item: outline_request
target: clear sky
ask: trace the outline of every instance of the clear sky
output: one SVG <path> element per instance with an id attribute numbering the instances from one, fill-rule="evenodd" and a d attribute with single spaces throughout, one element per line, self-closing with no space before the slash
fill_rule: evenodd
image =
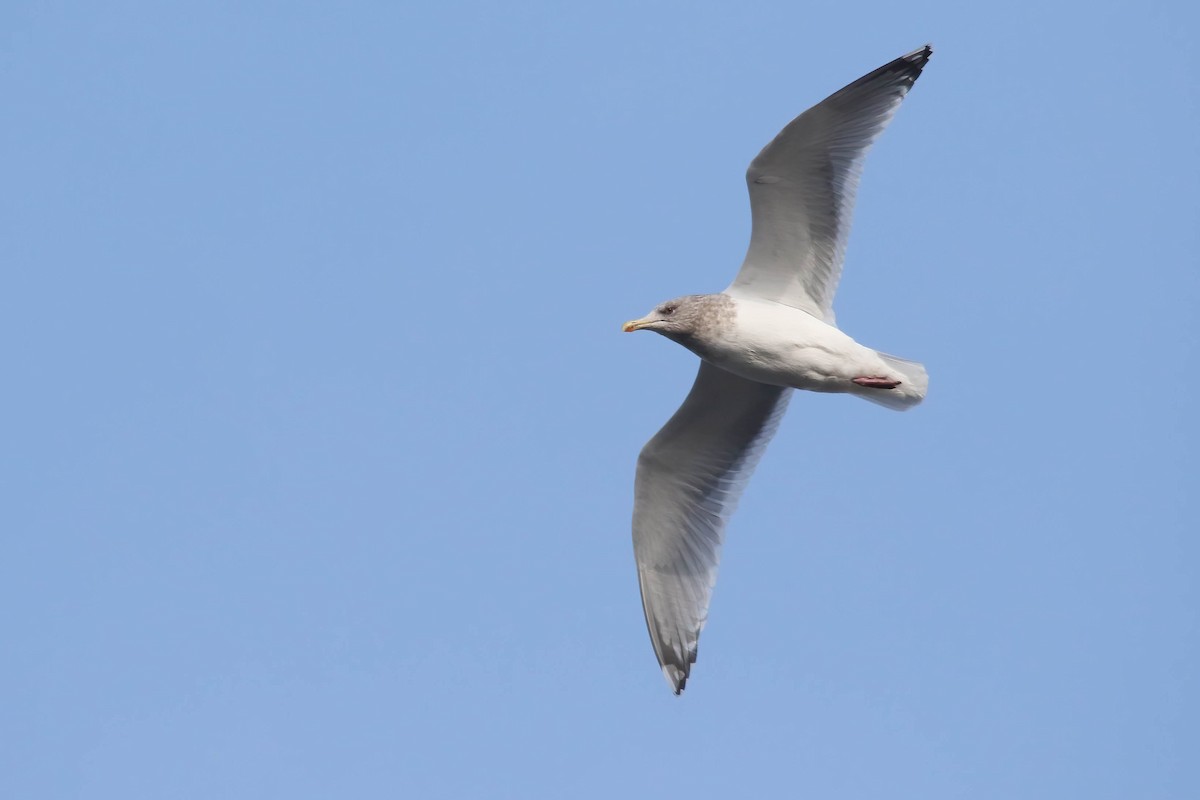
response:
<path id="1" fill-rule="evenodd" d="M 69 3 L 8 1 L 0 9 L 0 340 L 4 429 L 0 458 L 0 796 L 15 798 L 1004 798 L 1192 798 L 1200 796 L 1200 546 L 1197 542 L 1200 261 L 1200 14 L 1195 3 L 746 2 Z M 683 697 L 672 696 L 657 667 L 642 620 L 629 531 L 635 454 L 684 398 L 696 358 L 659 336 L 620 334 L 619 325 L 672 295 L 723 289 L 740 265 L 750 230 L 744 168 L 786 121 L 847 82 L 928 41 L 934 59 L 868 159 L 837 308 L 839 323 L 861 342 L 928 364 L 932 385 L 925 405 L 901 415 L 846 397 L 798 395 L 732 522 L 700 658 Z"/>

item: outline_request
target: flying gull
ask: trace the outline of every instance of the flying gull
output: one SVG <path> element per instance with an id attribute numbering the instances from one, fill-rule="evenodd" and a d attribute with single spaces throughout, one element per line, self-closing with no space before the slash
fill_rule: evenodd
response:
<path id="1" fill-rule="evenodd" d="M 854 201 L 865 153 L 890 120 L 933 53 L 928 44 L 865 75 L 792 120 L 752 161 L 746 175 L 752 210 L 752 232 L 747 257 L 732 284 L 719 294 L 685 296 L 664 302 L 642 318 L 625 323 L 623 331 L 652 330 L 684 346 L 702 359 L 695 383 L 681 407 L 641 451 L 636 472 L 633 535 L 643 607 L 652 643 L 665 677 L 677 695 L 683 690 L 693 664 L 715 580 L 723 532 L 745 485 L 780 422 L 793 389 L 851 394 L 898 411 L 912 408 L 924 398 L 928 382 L 924 366 L 863 347 L 836 327 L 832 303 L 842 266 Z"/>

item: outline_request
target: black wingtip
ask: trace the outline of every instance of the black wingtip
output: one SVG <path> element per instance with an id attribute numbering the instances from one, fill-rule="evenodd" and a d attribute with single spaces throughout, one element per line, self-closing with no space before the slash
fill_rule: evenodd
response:
<path id="1" fill-rule="evenodd" d="M 912 80 L 916 79 L 931 58 L 933 50 L 931 44 L 927 44 L 922 47 L 907 54 L 892 62 L 892 65 L 901 67 L 911 74 Z"/>
<path id="2" fill-rule="evenodd" d="M 885 65 L 856 83 L 865 83 L 869 80 L 874 80 L 883 75 L 891 75 L 897 77 L 906 88 L 910 88 L 921 74 L 932 54 L 932 44 L 927 44 L 922 47 L 900 57 Z"/>
<path id="3" fill-rule="evenodd" d="M 660 661 L 660 667 L 669 687 L 675 695 L 681 694 L 686 685 L 690 672 L 690 665 L 695 663 L 695 649 L 689 652 L 686 660 L 679 660 L 673 659 L 669 662 Z"/>
<path id="4" fill-rule="evenodd" d="M 927 44 L 922 47 L 909 53 L 902 57 L 902 59 L 919 67 L 923 67 L 929 60 L 933 51 L 931 44 Z"/>
<path id="5" fill-rule="evenodd" d="M 846 86 L 829 97 L 826 101 L 854 94 L 863 87 L 870 87 L 873 92 L 881 91 L 886 84 L 896 87 L 901 97 L 911 88 L 921 74 L 932 54 L 932 45 L 927 44 L 920 48 L 893 60 Z"/>

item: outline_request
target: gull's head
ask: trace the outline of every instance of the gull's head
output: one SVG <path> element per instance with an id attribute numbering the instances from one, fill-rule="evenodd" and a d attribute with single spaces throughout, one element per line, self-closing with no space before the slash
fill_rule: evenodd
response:
<path id="1" fill-rule="evenodd" d="M 650 330 L 671 337 L 681 337 L 695 333 L 707 318 L 713 296 L 705 295 L 689 295 L 664 302 L 655 307 L 644 317 L 624 323 L 622 329 L 625 333 L 640 330 Z"/>

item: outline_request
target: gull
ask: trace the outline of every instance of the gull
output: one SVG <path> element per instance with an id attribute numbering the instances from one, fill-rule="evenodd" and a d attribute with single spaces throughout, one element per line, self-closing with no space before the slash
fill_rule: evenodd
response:
<path id="1" fill-rule="evenodd" d="M 752 232 L 747 255 L 733 283 L 719 294 L 688 295 L 661 303 L 643 318 L 624 323 L 623 331 L 651 330 L 679 343 L 701 358 L 698 375 L 682 406 L 640 452 L 636 470 L 633 535 L 643 609 L 657 660 L 677 696 L 684 688 L 697 655 L 699 635 L 705 623 L 726 525 L 743 489 L 784 415 L 792 389 L 851 394 L 898 411 L 913 407 L 925 397 L 928 380 L 923 366 L 861 345 L 837 328 L 831 304 L 841 271 L 857 187 L 866 151 L 886 126 L 932 55 L 928 44 L 865 75 L 796 117 L 752 160 L 746 175 L 752 211 Z"/>

